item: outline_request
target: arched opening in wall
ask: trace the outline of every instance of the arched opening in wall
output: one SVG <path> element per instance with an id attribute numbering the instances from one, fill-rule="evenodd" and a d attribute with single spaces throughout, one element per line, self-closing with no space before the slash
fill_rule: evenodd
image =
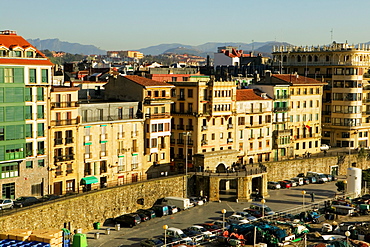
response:
<path id="1" fill-rule="evenodd" d="M 253 164 L 253 158 L 249 158 L 249 164 Z"/>
<path id="2" fill-rule="evenodd" d="M 235 179 L 221 179 L 219 183 L 219 197 L 221 201 L 231 201 L 235 202 L 237 197 L 237 180 Z"/>
<path id="3" fill-rule="evenodd" d="M 252 179 L 252 189 L 251 193 L 253 198 L 257 200 L 262 199 L 262 177 L 256 177 Z"/>
<path id="4" fill-rule="evenodd" d="M 226 170 L 226 166 L 222 163 L 220 163 L 216 168 L 216 173 L 225 173 L 227 169 Z"/>

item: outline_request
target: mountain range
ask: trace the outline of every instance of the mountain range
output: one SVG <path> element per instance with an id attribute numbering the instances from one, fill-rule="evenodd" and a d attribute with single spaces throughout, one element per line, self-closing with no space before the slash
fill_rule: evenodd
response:
<path id="1" fill-rule="evenodd" d="M 271 54 L 273 45 L 289 45 L 289 43 L 283 42 L 269 41 L 267 42 L 240 43 L 230 42 L 210 42 L 195 46 L 177 43 L 167 44 L 161 44 L 145 48 L 137 49 L 136 50 L 141 52 L 146 55 L 157 55 L 166 53 L 187 54 L 196 55 L 205 57 L 209 54 L 212 58 L 218 47 L 227 46 L 233 46 L 247 53 L 251 51 L 255 53 L 262 53 L 263 55 L 267 55 Z M 61 51 L 73 54 L 80 54 L 89 55 L 94 54 L 101 55 L 105 55 L 106 51 L 99 48 L 93 45 L 85 45 L 77 43 L 71 43 L 57 39 L 48 39 L 44 40 L 36 39 L 28 39 L 29 42 L 40 50 Z"/>

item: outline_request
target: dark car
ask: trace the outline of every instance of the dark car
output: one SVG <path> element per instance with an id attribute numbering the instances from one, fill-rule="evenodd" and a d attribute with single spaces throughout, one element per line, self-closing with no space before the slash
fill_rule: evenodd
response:
<path id="1" fill-rule="evenodd" d="M 165 245 L 163 244 L 165 243 L 161 240 L 157 238 L 152 238 L 148 239 L 145 239 L 141 241 L 140 242 L 140 246 L 145 247 L 157 247 Z"/>
<path id="2" fill-rule="evenodd" d="M 40 202 L 40 200 L 35 197 L 21 197 L 17 198 L 14 202 L 14 206 L 16 207 L 20 207 L 19 208 L 32 205 Z"/>
<path id="3" fill-rule="evenodd" d="M 303 180 L 304 185 L 306 185 L 310 184 L 310 179 L 306 177 L 304 177 Z"/>
<path id="4" fill-rule="evenodd" d="M 168 206 L 160 205 L 154 205 L 151 209 L 155 211 L 156 216 L 160 217 L 165 216 L 169 214 L 169 211 Z"/>
<path id="5" fill-rule="evenodd" d="M 309 179 L 310 183 L 317 183 L 317 179 L 314 177 L 310 176 L 306 177 Z"/>
<path id="6" fill-rule="evenodd" d="M 148 219 L 152 219 L 156 217 L 156 215 L 154 211 L 155 210 L 149 209 L 140 209 L 135 212 L 139 213 L 144 214 L 150 218 Z"/>
<path id="7" fill-rule="evenodd" d="M 149 220 L 150 218 L 146 215 L 142 213 L 137 213 L 139 216 L 141 220 L 141 222 L 144 222 Z"/>
<path id="8" fill-rule="evenodd" d="M 42 202 L 44 202 L 54 200 L 60 198 L 60 197 L 59 195 L 55 195 L 51 194 L 52 195 L 46 195 L 40 198 L 39 200 Z"/>
<path id="9" fill-rule="evenodd" d="M 177 213 L 179 210 L 176 206 L 172 205 L 168 205 L 169 213 L 171 215 Z"/>
<path id="10" fill-rule="evenodd" d="M 328 182 L 334 181 L 333 178 L 334 177 L 330 174 L 324 174 L 327 178 Z"/>
<path id="11" fill-rule="evenodd" d="M 131 227 L 135 226 L 141 223 L 141 219 L 139 215 L 131 213 L 132 214 L 125 214 L 115 218 L 112 220 L 116 223 L 115 224 L 125 225 Z"/>

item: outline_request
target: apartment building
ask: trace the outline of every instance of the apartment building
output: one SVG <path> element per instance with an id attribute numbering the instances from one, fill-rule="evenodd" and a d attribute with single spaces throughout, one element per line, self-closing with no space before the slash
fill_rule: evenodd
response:
<path id="1" fill-rule="evenodd" d="M 185 82 L 171 82 L 175 87 L 171 93 L 173 103 L 171 113 L 173 117 L 172 123 L 171 144 L 171 157 L 174 157 L 173 164 L 173 168 L 181 171 L 187 167 L 183 164 L 188 160 L 188 169 L 201 169 L 216 170 L 219 164 L 221 170 L 231 166 L 237 159 L 238 153 L 237 149 L 235 128 L 236 120 L 236 106 L 235 102 L 236 96 L 236 82 L 224 82 L 214 81 L 208 76 L 195 75 L 189 77 Z M 211 159 L 224 158 L 216 162 L 205 159 L 205 155 Z M 197 161 L 193 160 L 193 155 L 197 157 Z"/>
<path id="2" fill-rule="evenodd" d="M 236 139 L 238 143 L 239 153 L 239 162 L 242 164 L 248 163 L 249 164 L 272 161 L 272 135 L 273 131 L 272 124 L 272 110 L 273 100 L 266 95 L 268 94 L 255 89 L 238 89 L 236 92 L 236 112 L 237 116 Z"/>
<path id="3" fill-rule="evenodd" d="M 274 47 L 273 52 L 273 62 L 275 69 L 283 73 L 295 73 L 320 80 L 329 83 L 324 88 L 322 105 L 322 142 L 337 147 L 348 147 L 352 148 L 363 147 L 369 147 L 370 107 L 370 90 L 370 86 L 368 80 L 368 71 L 370 67 L 370 50 L 369 46 L 365 44 L 354 46 L 347 43 L 338 43 L 334 42 L 328 45 L 314 47 L 304 46 L 284 46 Z"/>
<path id="4" fill-rule="evenodd" d="M 78 126 L 78 143 L 76 156 L 79 163 L 77 175 L 77 184 L 79 190 L 90 190 L 93 188 L 101 188 L 111 185 L 117 185 L 145 180 L 146 178 L 146 163 L 143 158 L 144 148 L 144 121 L 141 114 L 138 114 L 139 106 L 139 102 L 88 102 L 80 104 L 79 111 L 81 118 L 81 122 Z"/>
<path id="5" fill-rule="evenodd" d="M 144 126 L 143 130 L 138 128 L 138 131 L 143 131 L 144 147 L 144 156 L 143 166 L 148 178 L 157 177 L 168 172 L 170 163 L 170 149 L 171 119 L 170 108 L 172 103 L 171 96 L 171 89 L 175 86 L 165 83 L 138 76 L 126 76 L 112 75 L 105 87 L 105 98 L 108 100 L 114 100 L 134 102 L 139 102 L 138 113 L 142 115 L 144 119 Z"/>
<path id="6" fill-rule="evenodd" d="M 47 166 L 48 168 L 47 148 L 48 144 L 47 125 L 48 100 L 51 81 L 51 76 L 52 64 L 45 56 L 22 37 L 17 35 L 15 31 L 0 31 L 0 117 L 1 121 L 0 132 L 0 157 L 1 177 L 0 181 L 2 198 L 13 198 L 24 195 L 42 195 L 47 193 L 49 180 Z"/>
<path id="7" fill-rule="evenodd" d="M 78 94 L 79 88 L 77 87 L 52 86 L 50 94 L 49 136 L 50 138 L 48 151 L 49 149 L 49 192 L 52 194 L 61 195 L 63 194 L 77 191 L 78 177 L 78 170 L 79 162 L 76 158 L 78 141 L 78 124 L 80 120 L 78 109 Z"/>
<path id="8" fill-rule="evenodd" d="M 267 95 L 273 99 L 273 139 L 274 159 L 277 160 L 289 158 L 309 153 L 315 153 L 320 152 L 321 124 L 321 100 L 324 83 L 307 77 L 288 74 L 289 75 L 273 74 L 267 72 L 265 78 L 249 87 L 256 88 L 267 93 Z"/>

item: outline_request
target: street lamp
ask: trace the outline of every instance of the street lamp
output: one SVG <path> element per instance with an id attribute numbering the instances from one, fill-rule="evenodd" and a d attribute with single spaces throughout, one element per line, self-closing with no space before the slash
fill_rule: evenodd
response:
<path id="1" fill-rule="evenodd" d="M 225 229 L 225 219 L 226 209 L 222 209 L 221 211 L 223 215 L 223 232 Z"/>
<path id="2" fill-rule="evenodd" d="M 345 180 L 343 181 L 344 185 L 344 193 L 346 196 L 347 192 L 347 180 Z"/>
<path id="3" fill-rule="evenodd" d="M 347 246 L 349 246 L 349 242 L 348 239 L 351 234 L 351 232 L 350 231 L 346 231 L 345 233 L 347 244 Z"/>
<path id="4" fill-rule="evenodd" d="M 187 197 L 188 183 L 188 176 L 187 178 L 188 172 L 188 139 L 190 135 L 191 137 L 191 132 L 183 132 L 183 134 L 185 137 L 185 170 L 186 184 L 185 193 L 185 197 Z"/>
<path id="5" fill-rule="evenodd" d="M 302 208 L 304 211 L 305 201 L 305 197 L 306 191 L 304 190 L 301 191 L 302 195 Z"/>
<path id="6" fill-rule="evenodd" d="M 165 247 L 167 243 L 166 232 L 168 228 L 168 225 L 163 225 L 163 227 L 162 227 L 164 230 L 164 245 Z"/>
<path id="7" fill-rule="evenodd" d="M 262 218 L 264 218 L 265 214 L 264 216 L 265 212 L 265 208 L 264 208 L 266 201 L 265 199 L 262 199 L 261 202 L 263 206 L 262 209 Z"/>

